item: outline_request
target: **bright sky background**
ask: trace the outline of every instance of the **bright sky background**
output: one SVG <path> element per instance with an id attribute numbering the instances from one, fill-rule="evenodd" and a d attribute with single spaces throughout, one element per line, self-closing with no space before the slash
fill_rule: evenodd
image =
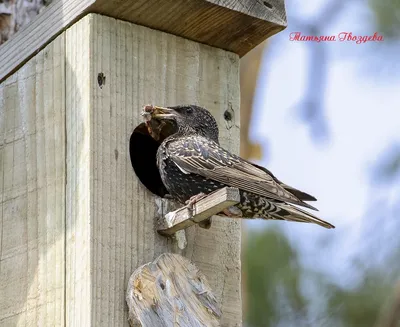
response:
<path id="1" fill-rule="evenodd" d="M 309 53 L 304 42 L 289 42 L 289 33 L 297 30 L 289 28 L 272 38 L 271 48 L 275 47 L 273 54 L 266 57 L 260 76 L 254 109 L 251 138 L 265 145 L 268 140 L 268 161 L 260 161 L 280 179 L 317 197 L 320 216 L 337 226 L 336 230 L 325 230 L 318 226 L 292 223 L 270 222 L 284 228 L 290 238 L 304 248 L 306 254 L 317 256 L 315 240 L 320 236 L 340 238 L 339 248 L 331 253 L 324 253 L 324 258 L 318 258 L 318 262 L 328 264 L 332 262 L 337 269 L 334 273 L 338 276 L 348 268 L 346 264 L 360 235 L 362 224 L 366 224 L 366 212 L 370 191 L 369 172 L 379 154 L 396 140 L 400 142 L 400 79 L 387 82 L 363 72 L 360 63 L 363 51 L 372 44 L 338 43 L 330 43 L 329 50 L 330 55 L 327 87 L 325 93 L 325 111 L 330 130 L 330 141 L 318 146 L 311 139 L 307 126 L 295 116 L 294 107 L 303 99 L 308 71 Z M 345 15 L 344 19 L 323 34 L 328 35 L 337 34 L 343 31 L 350 31 L 357 35 L 370 35 L 370 28 L 351 28 L 351 24 L 344 24 L 350 16 Z M 302 5 L 305 13 L 312 14 L 324 1 L 308 1 L 306 8 Z M 251 228 L 262 228 L 267 225 L 263 221 L 252 221 L 247 224 Z M 360 53 L 361 55 L 349 56 L 342 53 Z"/>

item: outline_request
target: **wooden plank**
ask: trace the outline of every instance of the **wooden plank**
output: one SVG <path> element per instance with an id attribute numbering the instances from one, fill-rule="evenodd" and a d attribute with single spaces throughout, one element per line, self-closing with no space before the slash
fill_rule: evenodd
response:
<path id="1" fill-rule="evenodd" d="M 230 106 L 239 118 L 239 57 L 231 53 L 140 26 L 97 15 L 90 14 L 70 28 L 66 35 L 67 54 L 66 58 L 67 122 L 67 160 L 68 172 L 67 195 L 67 315 L 67 325 L 78 326 L 123 326 L 128 324 L 128 313 L 124 297 L 129 276 L 134 270 L 165 252 L 181 253 L 197 266 L 207 277 L 221 307 L 221 326 L 241 326 L 240 274 L 240 222 L 232 219 L 214 219 L 211 229 L 205 230 L 196 226 L 187 231 L 188 245 L 182 252 L 173 241 L 157 234 L 157 216 L 166 214 L 164 202 L 145 189 L 134 173 L 129 156 L 129 140 L 134 128 L 142 122 L 141 110 L 144 104 L 153 103 L 169 105 L 185 103 L 193 103 L 207 107 L 212 111 L 220 125 L 221 144 L 234 153 L 239 153 L 239 127 L 225 128 L 224 111 Z M 105 76 L 105 84 L 99 87 L 98 74 Z"/>
<path id="2" fill-rule="evenodd" d="M 67 175 L 66 198 L 66 309 L 66 326 L 91 326 L 91 300 L 90 296 L 92 260 L 91 246 L 92 242 L 90 229 L 92 220 L 91 203 L 92 196 L 90 180 L 92 174 L 91 169 L 96 168 L 92 165 L 90 153 L 91 132 L 90 91 L 90 44 L 88 40 L 90 36 L 90 26 L 85 19 L 65 32 L 66 52 L 66 61 L 65 65 L 66 77 L 65 85 L 66 91 L 66 118 L 67 150 L 66 159 L 68 170 Z"/>
<path id="3" fill-rule="evenodd" d="M 220 326 L 219 320 L 221 315 L 220 309 L 207 279 L 195 265 L 181 255 L 165 253 L 153 261 L 138 268 L 132 275 L 129 280 L 126 295 L 126 299 L 129 310 L 129 319 L 131 326 L 154 327 L 154 326 L 209 327 Z"/>
<path id="4" fill-rule="evenodd" d="M 91 6 L 90 11 L 132 22 L 199 42 L 237 53 L 242 56 L 264 40 L 287 27 L 284 0 L 228 0 L 143 0 L 122 2 L 117 0 L 98 0 Z"/>
<path id="5" fill-rule="evenodd" d="M 30 58 L 69 26 L 88 13 L 93 12 L 139 24 L 233 52 L 242 56 L 264 40 L 285 28 L 287 24 L 284 4 L 284 0 L 233 0 L 229 1 L 215 0 L 143 0 L 131 1 L 109 0 L 54 0 L 52 4 L 39 15 L 35 19 L 30 25 L 22 29 L 0 48 L 0 82 L 16 70 Z"/>
<path id="6" fill-rule="evenodd" d="M 27 26 L 23 28 L 9 40 L 0 47 L 0 82 L 18 69 L 23 64 L 61 33 L 66 28 L 85 14 L 89 6 L 95 2 L 95 0 L 55 0 Z"/>
<path id="7" fill-rule="evenodd" d="M 227 208 L 240 202 L 240 197 L 239 190 L 236 188 L 226 187 L 211 193 L 194 204 L 192 208 L 184 207 L 169 213 L 165 216 L 167 228 L 158 229 L 158 231 L 161 235 L 170 236 L 181 230 L 205 220 Z"/>
<path id="8" fill-rule="evenodd" d="M 65 226 L 65 82 L 64 69 L 65 65 L 64 36 L 61 35 L 22 67 L 19 71 L 1 83 L 0 88 L 0 266 L 0 326 L 64 326 Z"/>

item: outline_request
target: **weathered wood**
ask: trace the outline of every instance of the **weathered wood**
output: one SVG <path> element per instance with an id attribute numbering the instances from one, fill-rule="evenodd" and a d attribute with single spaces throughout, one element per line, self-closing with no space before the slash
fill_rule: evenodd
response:
<path id="1" fill-rule="evenodd" d="M 192 40 L 234 52 L 242 56 L 264 40 L 287 27 L 284 0 L 233 0 L 229 1 L 215 0 L 145 0 L 129 1 L 109 0 L 54 0 L 52 4 L 47 8 L 27 27 L 23 29 L 7 42 L 7 47 L 0 47 L 0 82 L 15 71 L 25 62 L 69 26 L 87 13 L 94 12 L 160 30 Z"/>
<path id="2" fill-rule="evenodd" d="M 201 104 L 212 111 L 221 127 L 220 136 L 221 145 L 238 154 L 239 140 L 239 127 L 226 128 L 224 122 L 224 111 L 230 106 L 239 118 L 239 59 L 237 55 L 161 32 L 102 16 L 91 14 L 72 26 L 66 33 L 66 102 L 67 158 L 66 285 L 66 326 L 122 326 L 127 323 L 128 314 L 124 296 L 129 276 L 137 268 L 165 252 L 179 252 L 195 264 L 207 277 L 221 307 L 221 326 L 241 326 L 240 273 L 240 224 L 238 220 L 224 219 L 215 219 L 210 230 L 204 230 L 196 226 L 187 231 L 188 244 L 184 251 L 180 250 L 175 242 L 158 234 L 156 228 L 158 215 L 166 213 L 160 200 L 143 187 L 134 173 L 131 165 L 129 153 L 129 139 L 134 128 L 142 122 L 141 109 L 146 103 L 155 103 L 163 105 L 187 103 Z M 99 73 L 106 81 L 100 86 L 98 82 Z"/>
<path id="3" fill-rule="evenodd" d="M 230 53 L 142 27 L 91 14 L 71 28 L 0 85 L 0 137 L 1 197 L 0 325 L 25 326 L 33 323 L 42 326 L 122 326 L 127 324 L 127 310 L 123 296 L 129 275 L 139 266 L 166 251 L 179 251 L 189 258 L 205 273 L 221 306 L 221 326 L 241 326 L 240 287 L 240 223 L 232 220 L 216 220 L 210 230 L 192 228 L 188 233 L 188 246 L 182 253 L 173 241 L 157 235 L 155 216 L 164 209 L 162 200 L 156 198 L 140 184 L 131 167 L 128 153 L 130 132 L 141 122 L 140 110 L 143 104 L 150 102 L 171 104 L 196 103 L 208 107 L 215 115 L 221 127 L 221 144 L 234 152 L 238 153 L 239 127 L 224 128 L 224 110 L 230 106 L 239 116 L 238 57 Z M 100 72 L 106 77 L 106 83 L 100 88 L 97 77 Z"/>
<path id="4" fill-rule="evenodd" d="M 0 46 L 0 83 L 8 76 L 14 72 L 23 64 L 61 33 L 63 32 L 66 27 L 70 25 L 84 15 L 85 11 L 95 0 L 56 0 L 40 14 L 28 25 L 23 28 L 9 40 L 4 44 Z"/>
<path id="5" fill-rule="evenodd" d="M 227 208 L 240 202 L 240 196 L 238 188 L 226 187 L 216 191 L 201 199 L 193 205 L 193 208 L 184 207 L 172 212 L 169 212 L 165 217 L 167 228 L 158 229 L 159 233 L 166 236 L 170 236 L 179 231 L 194 225 L 209 218 Z"/>
<path id="6" fill-rule="evenodd" d="M 65 132 L 65 36 L 61 35 L 22 67 L 19 71 L 0 84 L 0 267 L 0 326 L 64 326 L 65 307 L 64 303 L 65 287 L 65 183 L 66 179 L 65 150 L 66 137 Z"/>
<path id="7" fill-rule="evenodd" d="M 180 36 L 199 42 L 234 52 L 242 56 L 264 40 L 282 30 L 286 27 L 286 14 L 283 0 L 229 0 L 141 0 L 133 2 L 126 2 L 122 4 L 117 0 L 97 0 L 90 9 L 91 11 L 124 20 L 134 22 L 138 24 Z"/>
<path id="8" fill-rule="evenodd" d="M 97 76 L 92 76 L 90 54 L 92 42 L 91 35 L 91 27 L 87 18 L 73 26 L 65 32 L 66 48 L 65 56 L 66 86 L 66 119 L 65 126 L 67 137 L 66 163 L 67 167 L 66 204 L 66 309 L 66 326 L 95 326 L 94 312 L 105 308 L 97 306 L 98 302 L 92 300 L 91 293 L 93 288 L 98 298 L 102 298 L 99 294 L 100 286 L 93 277 L 106 273 L 102 268 L 105 264 L 110 272 L 116 269 L 119 276 L 119 265 L 110 266 L 110 261 L 103 257 L 98 249 L 99 236 L 120 228 L 119 212 L 114 212 L 116 225 L 109 226 L 110 212 L 106 211 L 103 216 L 96 217 L 98 202 L 101 197 L 93 188 L 94 174 L 99 163 L 98 155 L 94 158 L 93 144 L 99 136 L 94 130 L 95 123 L 93 121 L 94 114 L 92 92 Z M 103 245 L 108 251 L 126 251 L 117 241 L 111 249 L 111 242 L 105 241 Z M 109 153 L 110 149 L 106 147 L 104 155 L 105 166 L 103 171 L 108 170 L 109 177 L 106 183 L 110 185 Z M 110 292 L 110 288 L 116 288 L 116 281 L 112 280 L 110 285 L 108 281 L 104 281 L 104 289 Z M 108 198 L 106 210 L 110 210 L 110 190 L 106 190 L 103 195 Z M 109 294 L 106 296 L 112 304 L 119 294 Z M 104 324 L 118 326 L 123 323 L 117 320 L 113 323 L 106 319 Z M 116 254 L 114 260 L 121 260 L 120 256 Z M 121 236 L 121 241 L 125 240 L 125 235 Z M 105 218 L 103 223 L 100 218 Z M 118 179 L 114 178 L 114 184 Z M 121 203 L 123 209 L 126 206 Z"/>
<path id="9" fill-rule="evenodd" d="M 168 253 L 160 255 L 157 259 L 138 268 L 132 275 L 129 280 L 126 295 L 126 300 L 129 310 L 129 319 L 131 326 L 156 327 L 154 326 L 207 327 L 220 326 L 219 320 L 221 313 L 214 294 L 206 278 L 195 265 L 180 255 Z"/>
<path id="10" fill-rule="evenodd" d="M 41 10 L 45 5 L 46 2 L 50 2 L 51 0 L 46 1 L 40 0 L 4 0 L 0 2 L 0 45 L 5 42 L 13 35 L 17 32 L 23 27 L 29 24 L 32 20 Z"/>

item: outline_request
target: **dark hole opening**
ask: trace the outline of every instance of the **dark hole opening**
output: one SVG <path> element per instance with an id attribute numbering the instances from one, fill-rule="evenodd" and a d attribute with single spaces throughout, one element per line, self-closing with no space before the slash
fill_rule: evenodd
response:
<path id="1" fill-rule="evenodd" d="M 267 8 L 272 9 L 273 7 L 269 2 L 265 1 L 263 3 Z"/>
<path id="2" fill-rule="evenodd" d="M 160 138 L 157 142 L 149 133 L 145 123 L 140 123 L 134 130 L 131 136 L 129 149 L 132 166 L 141 183 L 150 191 L 154 194 L 163 197 L 168 193 L 162 181 L 156 162 L 156 156 L 158 148 L 162 141 L 168 136 L 172 134 L 173 130 L 171 129 L 171 125 L 163 128 L 160 134 Z"/>
<path id="3" fill-rule="evenodd" d="M 232 120 L 232 116 L 231 111 L 230 113 L 227 109 L 224 113 L 224 119 L 228 121 L 231 121 Z"/>

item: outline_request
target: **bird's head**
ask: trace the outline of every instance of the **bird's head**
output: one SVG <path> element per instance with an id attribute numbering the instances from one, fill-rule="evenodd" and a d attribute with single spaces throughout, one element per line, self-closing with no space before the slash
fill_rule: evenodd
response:
<path id="1" fill-rule="evenodd" d="M 218 143 L 218 136 L 219 132 L 217 123 L 215 119 L 207 109 L 193 105 L 180 105 L 178 106 L 169 107 L 147 106 L 144 108 L 144 112 L 151 115 L 151 118 L 162 121 L 165 120 L 172 121 L 177 127 L 179 132 L 187 134 L 195 133 L 212 139 Z"/>

